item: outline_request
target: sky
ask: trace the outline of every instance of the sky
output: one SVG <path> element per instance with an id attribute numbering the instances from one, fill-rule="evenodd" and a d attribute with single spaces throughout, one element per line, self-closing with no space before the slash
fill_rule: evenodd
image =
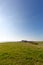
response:
<path id="1" fill-rule="evenodd" d="M 24 40 L 37 41 L 43 41 L 43 0 L 0 0 L 0 42 L 5 41 L 15 41 Z"/>

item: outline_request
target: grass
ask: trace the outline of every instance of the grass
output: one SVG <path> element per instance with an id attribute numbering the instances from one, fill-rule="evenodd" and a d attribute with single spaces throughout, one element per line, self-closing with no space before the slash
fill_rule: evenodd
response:
<path id="1" fill-rule="evenodd" d="M 31 43 L 18 42 L 13 43 L 15 42 L 8 42 L 6 43 L 0 43 L 0 65 L 43 65 L 43 46 L 39 44 L 40 45 L 29 44 Z M 42 43 L 43 43 L 43 42 L 42 41 Z"/>

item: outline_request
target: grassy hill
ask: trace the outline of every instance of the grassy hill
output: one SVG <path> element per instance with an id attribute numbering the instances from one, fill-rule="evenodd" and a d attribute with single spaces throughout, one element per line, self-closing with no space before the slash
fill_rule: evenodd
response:
<path id="1" fill-rule="evenodd" d="M 39 44 L 37 45 L 23 42 L 7 42 L 5 43 L 0 43 L 0 65 L 43 65 L 43 44 L 42 46 L 43 42 L 38 43 L 40 42 L 36 42 Z"/>

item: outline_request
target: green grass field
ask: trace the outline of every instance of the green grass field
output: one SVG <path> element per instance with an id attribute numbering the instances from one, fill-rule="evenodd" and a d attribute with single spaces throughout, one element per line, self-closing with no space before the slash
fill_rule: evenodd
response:
<path id="1" fill-rule="evenodd" d="M 0 43 L 0 65 L 43 65 L 43 42 L 38 44 L 38 45 L 27 43 L 20 42 L 16 43 L 17 42 L 13 43 L 15 42 L 8 42 L 10 43 L 7 42 L 5 43 Z"/>

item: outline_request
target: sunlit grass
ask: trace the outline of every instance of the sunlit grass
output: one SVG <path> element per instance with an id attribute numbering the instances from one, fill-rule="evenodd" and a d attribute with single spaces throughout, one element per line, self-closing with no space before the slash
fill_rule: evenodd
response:
<path id="1" fill-rule="evenodd" d="M 0 65 L 43 65 L 43 46 L 39 45 L 35 45 L 33 44 L 20 42 L 16 43 L 17 42 L 13 43 L 15 42 L 11 42 L 9 43 L 0 43 Z M 42 43 L 43 43 L 43 42 L 42 41 Z"/>

